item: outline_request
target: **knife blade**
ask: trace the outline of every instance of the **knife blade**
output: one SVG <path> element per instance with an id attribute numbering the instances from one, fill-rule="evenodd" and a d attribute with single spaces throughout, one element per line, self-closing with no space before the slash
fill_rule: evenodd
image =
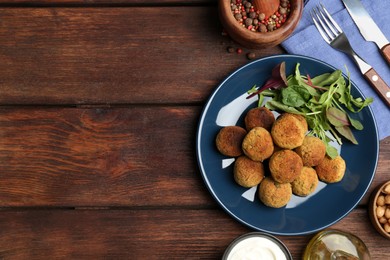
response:
<path id="1" fill-rule="evenodd" d="M 354 21 L 363 37 L 367 41 L 375 42 L 379 49 L 382 55 L 390 66 L 390 42 L 386 37 L 381 31 L 377 25 L 365 9 L 359 0 L 342 0 L 347 10 Z"/>

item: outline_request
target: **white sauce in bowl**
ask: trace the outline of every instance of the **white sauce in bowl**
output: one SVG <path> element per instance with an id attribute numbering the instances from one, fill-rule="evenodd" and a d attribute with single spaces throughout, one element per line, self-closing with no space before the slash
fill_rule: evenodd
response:
<path id="1" fill-rule="evenodd" d="M 282 250 L 275 242 L 265 237 L 251 237 L 244 239 L 237 243 L 231 250 L 226 260 L 260 260 L 258 259 L 267 260 L 287 260 L 285 253 Z"/>

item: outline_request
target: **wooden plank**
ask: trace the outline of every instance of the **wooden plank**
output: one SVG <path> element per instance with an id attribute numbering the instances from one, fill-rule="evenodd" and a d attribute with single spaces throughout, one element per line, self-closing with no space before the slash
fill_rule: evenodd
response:
<path id="1" fill-rule="evenodd" d="M 40 0 L 36 1 L 26 0 L 0 0 L 0 5 L 7 6 L 35 6 L 39 7 L 41 6 L 45 7 L 50 6 L 96 6 L 100 7 L 109 6 L 147 6 L 154 5 L 152 6 L 173 5 L 184 5 L 182 6 L 191 5 L 216 5 L 218 0 L 187 0 L 183 2 L 182 0 L 90 0 L 86 1 L 78 0 Z"/>
<path id="2" fill-rule="evenodd" d="M 206 207 L 215 205 L 202 180 L 197 164 L 195 153 L 196 128 L 201 107 L 191 106 L 132 106 L 119 108 L 0 108 L 0 207 L 21 206 L 139 206 L 174 205 L 190 206 L 199 205 Z M 381 143 L 380 161 L 373 186 L 390 178 L 390 137 Z"/>
<path id="3" fill-rule="evenodd" d="M 206 209 L 156 209 L 134 210 L 42 210 L 2 210 L 0 216 L 0 228 L 2 235 L 0 242 L 0 259 L 41 259 L 45 258 L 78 259 L 178 259 L 220 259 L 225 249 L 234 238 L 245 233 L 253 231 L 240 224 L 220 210 Z M 364 209 L 354 210 L 348 217 L 331 227 L 353 233 L 361 238 L 367 245 L 373 259 L 389 259 L 390 253 L 387 248 L 388 241 L 377 233 L 370 224 L 367 213 Z M 313 235 L 305 236 L 278 236 L 290 249 L 294 259 L 301 259 L 306 245 Z"/>
<path id="4" fill-rule="evenodd" d="M 208 196 L 203 185 L 200 185 L 201 178 L 197 170 L 194 148 L 194 143 L 196 123 L 193 119 L 197 117 L 199 109 L 174 107 L 134 108 L 102 109 L 0 109 L 0 163 L 1 167 L 0 184 L 0 206 L 68 206 L 102 206 L 157 205 L 198 204 L 198 201 L 207 201 Z M 181 194 L 181 199 L 177 203 L 177 194 Z"/>
<path id="5" fill-rule="evenodd" d="M 151 7 L 105 8 L 1 8 L 0 39 L 0 104 L 92 104 L 157 103 L 192 103 L 203 102 L 224 78 L 239 66 L 247 63 L 246 50 L 240 55 L 226 52 L 227 46 L 237 46 L 226 36 L 222 35 L 222 28 L 218 20 L 216 7 L 205 6 L 203 7 L 169 7 L 155 8 Z M 257 51 L 259 57 L 283 52 L 280 47 Z"/>

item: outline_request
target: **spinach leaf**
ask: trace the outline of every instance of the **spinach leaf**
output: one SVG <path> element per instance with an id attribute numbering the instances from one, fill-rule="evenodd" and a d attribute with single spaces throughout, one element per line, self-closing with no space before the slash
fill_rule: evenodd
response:
<path id="1" fill-rule="evenodd" d="M 298 85 L 292 85 L 282 89 L 281 91 L 283 104 L 294 107 L 300 107 L 304 105 L 309 100 L 311 96 L 306 88 L 303 87 Z"/>

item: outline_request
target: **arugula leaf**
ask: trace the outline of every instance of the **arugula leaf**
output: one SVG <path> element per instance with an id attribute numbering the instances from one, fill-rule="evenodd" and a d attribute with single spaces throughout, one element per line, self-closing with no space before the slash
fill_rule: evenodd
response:
<path id="1" fill-rule="evenodd" d="M 296 114 L 304 115 L 305 114 L 301 112 L 295 108 L 287 105 L 281 102 L 275 100 L 271 100 L 267 102 L 265 106 L 269 109 L 271 110 L 278 111 L 282 111 L 291 113 Z"/>
<path id="2" fill-rule="evenodd" d="M 320 79 L 323 79 L 316 85 L 323 86 L 327 86 L 332 85 L 336 83 L 341 80 L 345 80 L 344 79 L 342 76 L 342 72 L 340 70 L 336 70 L 330 74 L 328 73 L 325 74 L 327 76 L 323 76 L 321 75 L 316 77 L 320 77 Z M 312 79 L 315 80 L 316 78 Z"/>
<path id="3" fill-rule="evenodd" d="M 326 82 L 330 76 L 332 74 L 328 73 L 324 73 L 324 74 L 319 75 L 311 79 L 312 83 L 313 84 L 317 86 L 326 86 L 321 82 Z"/>

